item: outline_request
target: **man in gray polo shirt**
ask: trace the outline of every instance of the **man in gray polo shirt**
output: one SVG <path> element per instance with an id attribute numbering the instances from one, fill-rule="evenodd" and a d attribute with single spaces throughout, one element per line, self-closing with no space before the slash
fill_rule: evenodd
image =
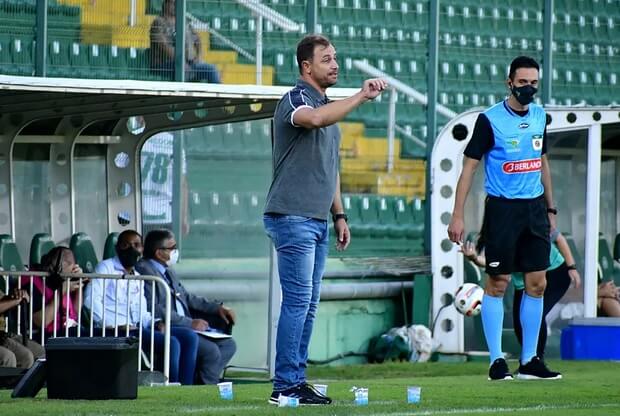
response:
<path id="1" fill-rule="evenodd" d="M 378 96 L 388 85 L 381 79 L 366 80 L 358 93 L 344 100 L 330 102 L 325 95 L 326 89 L 337 83 L 338 67 L 335 48 L 328 39 L 319 35 L 308 35 L 297 45 L 297 60 L 301 76 L 295 87 L 280 99 L 274 118 L 275 137 L 273 153 L 274 176 L 266 201 L 264 220 L 265 229 L 276 247 L 282 295 L 282 301 L 277 333 L 274 387 L 269 402 L 276 405 L 280 395 L 299 398 L 300 404 L 330 404 L 332 400 L 306 382 L 305 372 L 310 339 L 319 301 L 321 281 L 328 252 L 328 219 L 331 212 L 337 238 L 336 249 L 345 250 L 350 242 L 350 234 L 340 196 L 339 159 L 340 130 L 335 124 L 361 104 Z"/>

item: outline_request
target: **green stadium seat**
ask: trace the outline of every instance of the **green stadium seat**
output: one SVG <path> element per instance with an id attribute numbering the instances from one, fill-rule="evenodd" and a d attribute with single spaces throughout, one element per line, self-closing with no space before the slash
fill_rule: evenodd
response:
<path id="1" fill-rule="evenodd" d="M 424 230 L 424 222 L 425 210 L 424 201 L 415 197 L 410 204 L 412 212 L 414 237 L 418 238 L 422 237 Z"/>
<path id="2" fill-rule="evenodd" d="M 243 204 L 242 196 L 236 192 L 231 192 L 222 195 L 222 197 L 226 199 L 226 206 L 228 206 L 228 218 L 226 222 L 227 225 L 235 227 L 241 225 L 245 212 L 245 208 Z"/>
<path id="3" fill-rule="evenodd" d="M 395 221 L 396 226 L 391 229 L 389 234 L 394 237 L 399 238 L 404 238 L 412 236 L 413 225 L 413 220 L 406 197 L 397 197 L 392 199 Z"/>
<path id="4" fill-rule="evenodd" d="M 577 247 L 575 242 L 571 234 L 566 233 L 562 233 L 565 238 L 577 265 L 582 267 L 583 263 L 583 257 L 581 252 L 577 250 Z"/>
<path id="5" fill-rule="evenodd" d="M 69 61 L 72 69 L 90 74 L 91 72 L 90 64 L 89 59 L 89 50 L 90 48 L 86 45 L 81 44 L 77 42 L 72 42 L 69 46 Z"/>
<path id="6" fill-rule="evenodd" d="M 239 225 L 242 233 L 260 234 L 264 232 L 262 221 L 263 210 L 265 203 L 265 196 L 259 194 L 243 192 L 245 193 L 236 193 L 239 205 L 236 205 L 235 194 L 232 195 L 231 208 L 231 213 L 235 223 Z"/>
<path id="7" fill-rule="evenodd" d="M 10 48 L 12 59 L 13 67 L 16 73 L 20 75 L 34 75 L 34 50 L 33 46 L 34 42 L 34 37 L 25 36 L 27 37 L 15 36 L 10 43 Z"/>
<path id="8" fill-rule="evenodd" d="M 40 264 L 42 256 L 48 253 L 51 249 L 55 247 L 54 242 L 49 234 L 45 233 L 39 233 L 34 235 L 31 241 L 29 259 L 29 264 L 32 269 L 32 265 Z"/>
<path id="9" fill-rule="evenodd" d="M 384 232 L 384 227 L 381 226 L 379 220 L 379 213 L 376 195 L 361 195 L 359 209 L 360 207 L 360 217 L 363 224 L 367 225 L 371 236 L 374 237 L 382 237 Z"/>
<path id="10" fill-rule="evenodd" d="M 109 76 L 110 70 L 108 61 L 110 52 L 110 46 L 104 45 L 90 44 L 92 45 L 87 45 L 87 49 L 86 52 L 88 61 L 88 65 L 93 78 L 104 78 Z"/>
<path id="11" fill-rule="evenodd" d="M 82 232 L 78 232 L 71 237 L 69 247 L 73 252 L 77 263 L 85 273 L 93 273 L 98 261 L 91 239 L 88 235 Z"/>
<path id="12" fill-rule="evenodd" d="M 216 192 L 209 192 L 206 196 L 206 201 L 208 205 L 209 209 L 209 222 L 212 224 L 226 224 L 230 219 L 230 214 L 228 209 L 228 205 L 229 201 L 224 197 L 226 195 Z"/>
<path id="13" fill-rule="evenodd" d="M 102 259 L 104 260 L 115 257 L 116 255 L 116 250 L 115 248 L 119 233 L 115 232 L 111 232 L 107 237 L 104 246 L 103 254 Z"/>
<path id="14" fill-rule="evenodd" d="M 375 196 L 373 203 L 375 204 L 377 212 L 378 220 L 376 224 L 373 228 L 373 236 L 382 238 L 389 236 L 391 230 L 397 227 L 395 213 L 393 207 L 393 197 L 385 196 Z"/>
<path id="15" fill-rule="evenodd" d="M 598 247 L 599 253 L 599 269 L 602 274 L 601 280 L 606 281 L 613 280 L 616 284 L 620 286 L 620 272 L 616 269 L 609 245 L 609 244 L 603 235 L 599 235 Z"/>
<path id="16" fill-rule="evenodd" d="M 12 59 L 10 51 L 10 37 L 7 37 L 0 35 L 0 68 L 2 68 L 0 72 L 5 74 L 10 72 L 10 68 L 12 65 Z"/>
<path id="17" fill-rule="evenodd" d="M 128 75 L 127 71 L 128 63 L 128 53 L 126 48 L 121 48 L 117 46 L 113 45 L 109 48 L 108 63 L 110 72 L 117 76 L 114 78 L 123 78 Z"/>
<path id="18" fill-rule="evenodd" d="M 372 227 L 370 224 L 365 222 L 365 219 L 362 215 L 361 201 L 363 196 L 351 194 L 346 194 L 342 196 L 344 210 L 348 217 L 348 224 L 351 229 L 352 234 L 362 237 L 366 237 L 370 236 Z"/>
<path id="19" fill-rule="evenodd" d="M 6 234 L 0 234 L 0 266 L 3 270 L 12 271 L 19 271 L 26 270 L 22 260 L 15 243 L 13 239 L 10 235 Z"/>

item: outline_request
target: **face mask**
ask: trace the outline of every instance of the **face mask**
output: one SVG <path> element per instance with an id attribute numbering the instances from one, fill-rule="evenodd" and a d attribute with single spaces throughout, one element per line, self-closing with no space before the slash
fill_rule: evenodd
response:
<path id="1" fill-rule="evenodd" d="M 174 265 L 178 262 L 179 256 L 179 250 L 177 249 L 175 249 L 170 251 L 170 258 L 166 261 L 166 265 L 169 267 Z"/>
<path id="2" fill-rule="evenodd" d="M 527 85 L 519 87 L 515 87 L 513 83 L 511 90 L 512 93 L 521 105 L 526 105 L 530 104 L 533 100 L 534 95 L 539 91 L 534 87 L 530 85 Z"/>
<path id="3" fill-rule="evenodd" d="M 127 248 L 123 249 L 117 248 L 117 254 L 122 265 L 126 268 L 133 268 L 141 257 L 141 253 L 131 246 Z"/>

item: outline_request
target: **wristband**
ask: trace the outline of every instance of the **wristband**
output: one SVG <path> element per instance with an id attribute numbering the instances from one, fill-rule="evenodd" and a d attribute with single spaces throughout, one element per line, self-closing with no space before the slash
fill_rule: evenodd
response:
<path id="1" fill-rule="evenodd" d="M 567 269 L 570 270 L 577 270 L 577 268 L 576 264 L 570 264 L 572 265 L 567 265 Z"/>
<path id="2" fill-rule="evenodd" d="M 348 218 L 346 214 L 342 213 L 337 213 L 339 214 L 335 214 L 332 216 L 333 222 L 335 222 L 340 219 L 344 219 L 346 223 L 347 221 L 348 223 Z"/>
<path id="3" fill-rule="evenodd" d="M 550 213 L 554 215 L 557 215 L 558 211 L 557 208 L 547 208 L 547 213 Z"/>

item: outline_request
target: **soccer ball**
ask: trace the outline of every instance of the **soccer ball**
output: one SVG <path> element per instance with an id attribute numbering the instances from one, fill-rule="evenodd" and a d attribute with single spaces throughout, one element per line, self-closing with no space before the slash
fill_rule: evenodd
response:
<path id="1" fill-rule="evenodd" d="M 484 290 L 478 285 L 471 283 L 465 283 L 455 292 L 454 305 L 459 312 L 466 316 L 476 316 L 480 314 Z"/>

